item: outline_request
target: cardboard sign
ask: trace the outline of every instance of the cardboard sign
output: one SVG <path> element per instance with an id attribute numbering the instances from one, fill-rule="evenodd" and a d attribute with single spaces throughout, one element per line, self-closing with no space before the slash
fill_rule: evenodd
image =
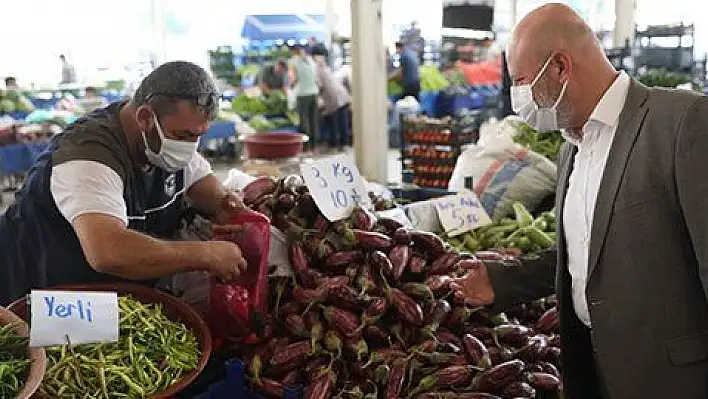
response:
<path id="1" fill-rule="evenodd" d="M 455 236 L 471 230 L 475 228 L 489 224 L 491 220 L 474 192 L 470 191 L 464 191 L 454 195 L 443 197 L 435 201 L 438 216 L 445 231 L 449 236 Z"/>
<path id="2" fill-rule="evenodd" d="M 340 220 L 349 216 L 354 208 L 358 206 L 369 208 L 371 204 L 365 185 L 352 158 L 345 155 L 338 155 L 306 163 L 301 165 L 301 173 L 317 205 L 325 217 L 331 221 Z"/>
<path id="3" fill-rule="evenodd" d="M 68 344 L 75 345 L 80 344 L 118 341 L 119 333 L 119 312 L 117 294 L 109 292 L 55 291 L 43 290 L 32 290 L 30 297 L 31 320 L 30 341 L 30 346 L 35 347 Z"/>

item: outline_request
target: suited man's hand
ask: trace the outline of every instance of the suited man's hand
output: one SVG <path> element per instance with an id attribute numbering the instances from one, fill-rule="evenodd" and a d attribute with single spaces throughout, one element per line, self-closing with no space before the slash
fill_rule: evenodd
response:
<path id="1" fill-rule="evenodd" d="M 467 272 L 463 277 L 457 278 L 452 282 L 450 286 L 456 298 L 462 301 L 469 306 L 485 306 L 494 303 L 495 297 L 485 264 L 481 261 L 468 264 Z"/>

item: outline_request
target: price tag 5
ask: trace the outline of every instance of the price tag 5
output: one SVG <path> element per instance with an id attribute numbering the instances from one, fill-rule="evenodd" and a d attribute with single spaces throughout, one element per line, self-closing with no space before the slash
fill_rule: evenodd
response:
<path id="1" fill-rule="evenodd" d="M 370 200 L 366 192 L 365 184 L 351 158 L 344 155 L 338 155 L 301 165 L 301 173 L 316 203 L 324 215 L 331 221 L 339 220 L 348 217 L 356 206 L 371 207 Z"/>
<path id="2" fill-rule="evenodd" d="M 119 314 L 117 296 L 116 292 L 92 292 L 33 290 L 30 295 L 31 320 L 30 341 L 30 346 L 34 347 L 67 344 L 80 344 L 118 341 L 119 332 Z"/>
<path id="3" fill-rule="evenodd" d="M 458 235 L 484 225 L 491 223 L 491 220 L 474 192 L 468 191 L 456 195 L 448 196 L 436 200 L 436 207 L 439 219 L 446 233 L 450 236 Z"/>

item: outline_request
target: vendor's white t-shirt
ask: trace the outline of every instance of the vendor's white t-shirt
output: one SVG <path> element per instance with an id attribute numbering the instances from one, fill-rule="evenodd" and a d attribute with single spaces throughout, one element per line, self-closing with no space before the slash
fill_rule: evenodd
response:
<path id="1" fill-rule="evenodd" d="M 127 226 L 128 222 L 127 207 L 123 196 L 124 186 L 122 179 L 113 169 L 99 162 L 86 160 L 73 160 L 53 167 L 50 179 L 50 189 L 54 200 L 60 212 L 68 222 L 72 223 L 80 215 L 91 213 L 98 213 L 112 216 L 120 220 Z M 197 153 L 184 170 L 184 186 L 186 190 L 199 181 L 213 173 L 210 163 L 201 155 Z"/>

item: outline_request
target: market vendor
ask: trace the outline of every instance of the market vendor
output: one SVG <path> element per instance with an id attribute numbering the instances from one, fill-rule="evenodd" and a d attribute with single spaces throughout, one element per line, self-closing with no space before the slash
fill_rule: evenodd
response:
<path id="1" fill-rule="evenodd" d="M 192 271 L 207 271 L 225 280 L 234 279 L 246 266 L 240 250 L 235 244 L 220 241 L 190 242 L 170 241 L 180 224 L 186 209 L 186 198 L 198 210 L 217 223 L 225 224 L 231 214 L 243 206 L 238 197 L 226 191 L 212 173 L 210 165 L 197 151 L 199 137 L 204 134 L 216 111 L 217 91 L 206 70 L 187 62 L 170 62 L 158 67 L 143 80 L 131 100 L 111 104 L 80 119 L 55 138 L 31 170 L 15 201 L 0 219 L 0 305 L 6 305 L 32 289 L 63 284 L 96 282 L 127 279 L 153 284 L 157 278 Z"/>
<path id="2" fill-rule="evenodd" d="M 257 83 L 262 92 L 267 95 L 274 91 L 283 91 L 286 83 L 288 68 L 287 60 L 279 59 L 274 63 L 264 66 L 257 77 Z"/>
<path id="3" fill-rule="evenodd" d="M 497 310 L 556 292 L 559 304 L 564 396 L 573 399 L 655 398 L 708 399 L 708 212 L 705 207 L 708 187 L 705 171 L 708 166 L 708 98 L 692 91 L 648 88 L 611 65 L 591 28 L 567 5 L 549 4 L 532 11 L 516 26 L 509 43 L 508 62 L 512 82 L 511 101 L 515 111 L 529 124 L 542 132 L 563 129 L 565 141 L 558 158 L 559 170 L 556 203 L 558 248 L 536 260 L 528 259 L 515 266 L 476 264 L 469 274 L 450 285 L 458 298 L 467 300 L 470 305 L 494 305 Z"/>

